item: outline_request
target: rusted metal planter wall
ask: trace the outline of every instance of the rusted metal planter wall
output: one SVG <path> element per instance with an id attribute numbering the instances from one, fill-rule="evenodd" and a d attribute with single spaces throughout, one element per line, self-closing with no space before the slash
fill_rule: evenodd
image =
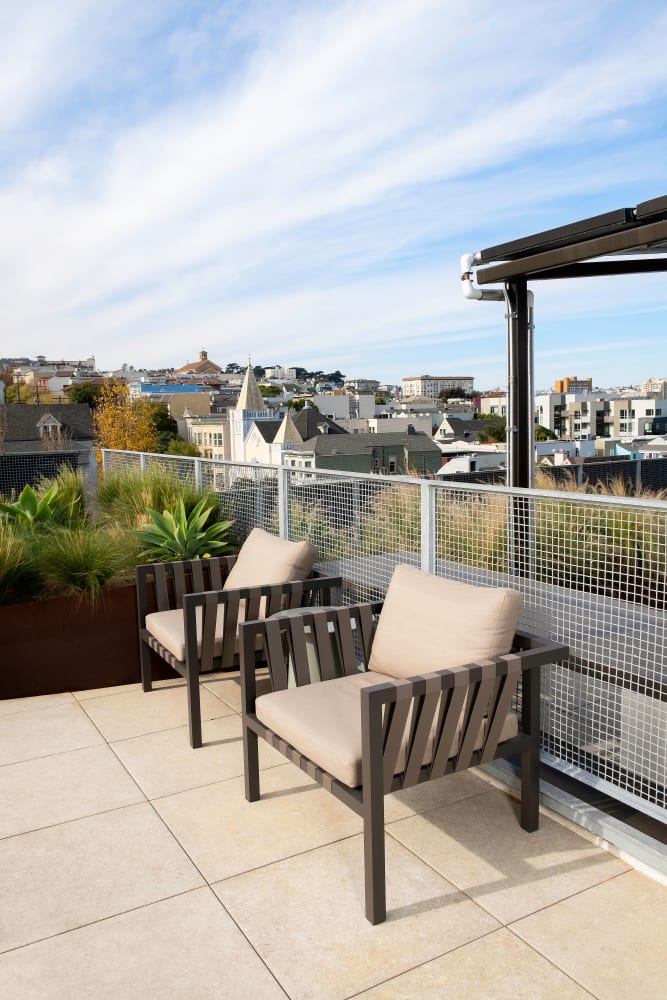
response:
<path id="1" fill-rule="evenodd" d="M 68 596 L 0 607 L 0 699 L 14 698 L 88 689 L 138 682 L 140 678 L 135 584 L 105 590 L 99 600 L 92 604 Z M 157 677 L 176 676 L 160 660 L 156 662 Z"/>

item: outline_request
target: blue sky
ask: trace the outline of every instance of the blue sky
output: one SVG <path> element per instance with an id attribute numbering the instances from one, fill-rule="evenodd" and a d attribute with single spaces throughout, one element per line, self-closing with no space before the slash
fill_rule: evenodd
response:
<path id="1" fill-rule="evenodd" d="M 100 366 L 180 366 L 204 348 L 215 361 L 296 364 L 395 382 L 418 373 L 474 375 L 479 389 L 505 384 L 504 306 L 463 300 L 459 285 L 460 254 L 667 193 L 667 6 L 662 2 L 538 0 L 500 4 L 438 0 L 217 0 L 62 0 L 55 18 L 52 0 L 3 0 L 3 57 L 0 63 L 0 356 L 96 357 Z M 536 284 L 536 386 L 542 388 L 563 375 L 591 376 L 595 385 L 631 384 L 667 374 L 667 283 L 660 277 Z"/>

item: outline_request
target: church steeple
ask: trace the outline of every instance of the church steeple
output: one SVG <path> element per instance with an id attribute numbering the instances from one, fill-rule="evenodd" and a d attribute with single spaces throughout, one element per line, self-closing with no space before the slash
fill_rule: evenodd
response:
<path id="1" fill-rule="evenodd" d="M 249 356 L 247 370 L 236 407 L 236 412 L 249 411 L 255 413 L 269 410 L 261 396 L 257 382 L 254 375 L 250 356 Z"/>

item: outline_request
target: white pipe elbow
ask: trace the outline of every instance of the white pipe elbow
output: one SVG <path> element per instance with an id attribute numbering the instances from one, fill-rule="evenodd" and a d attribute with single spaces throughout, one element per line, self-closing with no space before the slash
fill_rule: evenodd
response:
<path id="1" fill-rule="evenodd" d="M 479 254 L 465 253 L 460 258 L 462 290 L 465 298 L 472 300 L 504 301 L 505 297 L 504 289 L 484 289 L 480 288 L 474 284 L 472 270 L 474 264 L 479 262 Z"/>

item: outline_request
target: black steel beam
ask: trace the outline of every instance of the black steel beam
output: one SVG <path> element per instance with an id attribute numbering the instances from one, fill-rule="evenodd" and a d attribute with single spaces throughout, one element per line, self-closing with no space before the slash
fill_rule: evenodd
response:
<path id="1" fill-rule="evenodd" d="M 479 251 L 482 262 L 516 259 L 539 251 L 567 245 L 607 233 L 616 232 L 630 225 L 636 225 L 634 210 L 629 208 L 624 208 L 507 242 Z"/>
<path id="2" fill-rule="evenodd" d="M 667 256 L 660 258 L 643 259 L 629 258 L 622 260 L 617 259 L 591 262 L 582 262 L 552 269 L 546 272 L 527 272 L 526 277 L 527 281 L 537 280 L 535 281 L 589 277 L 662 272 L 667 271 Z"/>
<path id="3" fill-rule="evenodd" d="M 513 261 L 507 261 L 476 269 L 475 281 L 481 285 L 514 279 L 529 274 L 536 278 L 542 273 L 556 268 L 597 257 L 628 251 L 647 252 L 639 249 L 667 239 L 667 219 L 640 226 L 636 226 L 617 232 L 539 253 Z"/>

